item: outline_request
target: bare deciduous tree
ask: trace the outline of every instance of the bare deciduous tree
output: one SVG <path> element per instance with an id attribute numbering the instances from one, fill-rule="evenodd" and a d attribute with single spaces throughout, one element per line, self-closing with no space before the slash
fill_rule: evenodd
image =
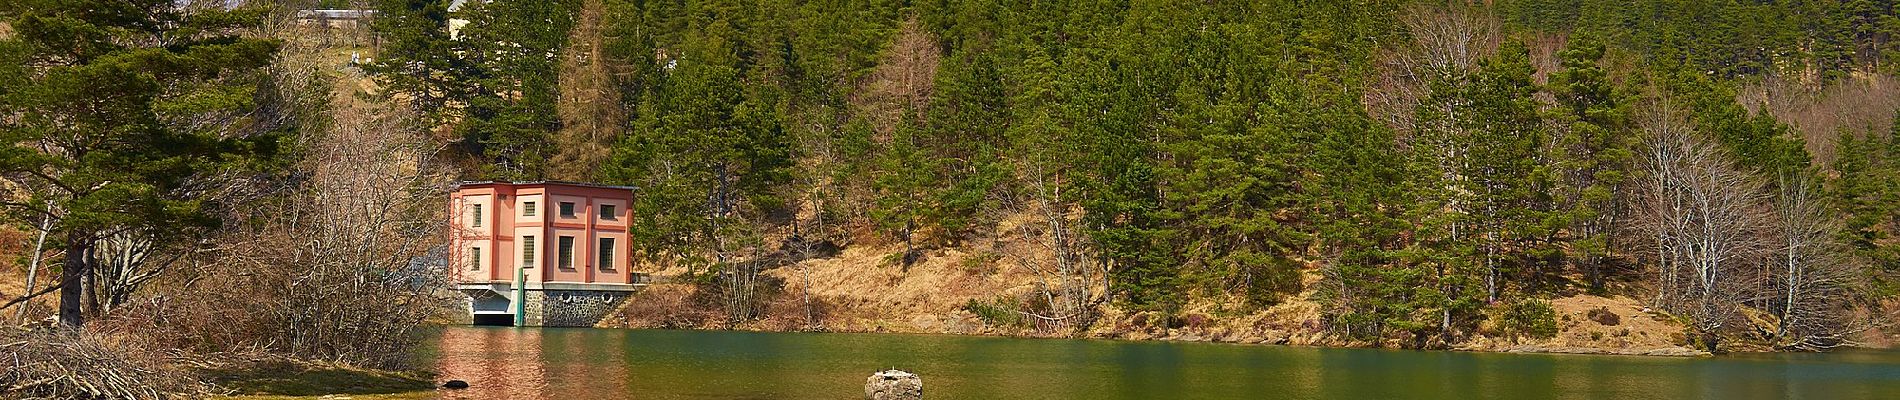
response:
<path id="1" fill-rule="evenodd" d="M 574 27 L 569 34 L 569 45 L 563 51 L 559 73 L 560 98 L 557 108 L 562 128 L 555 140 L 559 145 L 550 163 L 553 175 L 558 179 L 581 180 L 594 174 L 594 168 L 609 158 L 611 144 L 620 137 L 626 119 L 620 105 L 620 99 L 610 71 L 611 61 L 605 56 L 602 23 L 605 6 L 601 0 L 583 1 Z"/>
<path id="2" fill-rule="evenodd" d="M 1107 299 L 1108 277 L 1107 264 L 1095 254 L 1093 245 L 1081 228 L 1080 213 L 1073 198 L 1065 197 L 1063 175 L 1035 161 L 1022 161 L 1018 191 L 1002 190 L 993 193 L 998 205 L 993 211 L 1000 213 L 998 221 L 1014 215 L 1026 215 L 1031 217 L 1015 225 L 1013 231 L 1023 242 L 995 244 L 999 253 L 1013 260 L 1017 265 L 1029 269 L 1036 277 L 1035 287 L 1048 309 L 1048 315 L 1024 310 L 1017 312 L 1034 319 L 1037 329 L 1054 332 L 1088 327 L 1097 315 L 1096 307 Z"/>
<path id="3" fill-rule="evenodd" d="M 1641 147 L 1637 162 L 1640 176 L 1631 182 L 1638 194 L 1634 198 L 1638 218 L 1630 227 L 1648 236 L 1654 259 L 1650 262 L 1656 266 L 1655 296 L 1650 302 L 1657 306 L 1676 296 L 1678 269 L 1682 261 L 1675 257 L 1676 233 L 1685 231 L 1687 222 L 1683 199 L 1673 189 L 1686 157 L 1683 146 L 1674 145 L 1693 135 L 1694 128 L 1670 97 L 1663 96 L 1647 109 L 1651 111 L 1638 116 L 1637 123 L 1647 136 L 1646 146 Z"/>
<path id="4" fill-rule="evenodd" d="M 940 62 L 940 50 L 936 38 L 914 18 L 901 23 L 879 66 L 863 83 L 863 90 L 852 100 L 864 108 L 877 133 L 887 139 L 897 128 L 906 115 L 922 116 L 931 99 Z"/>
<path id="5" fill-rule="evenodd" d="M 1687 317 L 1705 346 L 1713 352 L 1720 332 L 1739 317 L 1740 305 L 1753 299 L 1761 276 L 1755 267 L 1767 250 L 1764 184 L 1756 177 L 1736 167 L 1730 155 L 1709 141 L 1685 129 L 1657 127 L 1648 136 L 1642 172 L 1647 183 L 1637 212 L 1639 229 L 1655 238 L 1660 266 L 1664 264 L 1658 298 L 1660 307 Z"/>
<path id="6" fill-rule="evenodd" d="M 1497 18 L 1488 12 L 1475 7 L 1414 5 L 1406 9 L 1400 20 L 1411 40 L 1396 48 L 1384 50 L 1379 71 L 1374 84 L 1378 90 L 1367 90 L 1363 102 L 1372 114 L 1394 128 L 1407 132 L 1417 129 L 1414 115 L 1419 102 L 1430 95 L 1432 81 L 1461 75 L 1474 69 L 1480 60 L 1496 52 L 1503 35 Z M 1447 108 L 1446 113 L 1458 111 Z"/>
<path id="7" fill-rule="evenodd" d="M 218 246 L 185 258 L 191 269 L 182 283 L 167 286 L 155 305 L 166 309 L 166 322 L 177 326 L 159 328 L 176 336 L 179 345 L 224 348 L 254 347 L 316 359 L 382 367 L 403 362 L 421 322 L 442 312 L 447 301 L 438 296 L 446 284 L 443 230 L 447 229 L 445 195 L 450 177 L 436 160 L 440 147 L 422 135 L 418 120 L 394 110 L 359 104 L 343 88 L 330 130 L 303 136 L 301 160 L 289 180 L 280 183 L 281 199 L 258 204 L 235 217 L 245 223 L 210 240 Z"/>
<path id="8" fill-rule="evenodd" d="M 1848 256 L 1849 252 L 1837 239 L 1841 227 L 1838 218 L 1828 210 L 1815 182 L 1805 172 L 1787 175 L 1780 183 L 1773 218 L 1773 251 L 1765 284 L 1774 291 L 1763 302 L 1778 319 L 1771 337 L 1779 347 L 1806 350 L 1822 350 L 1844 345 L 1844 333 L 1850 332 L 1852 290 L 1856 287 L 1858 264 Z"/>

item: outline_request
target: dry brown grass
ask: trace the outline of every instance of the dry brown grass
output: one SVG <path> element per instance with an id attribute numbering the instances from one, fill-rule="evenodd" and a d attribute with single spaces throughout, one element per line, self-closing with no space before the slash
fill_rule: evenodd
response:
<path id="1" fill-rule="evenodd" d="M 1642 349 L 1680 347 L 1684 326 L 1662 314 L 1647 311 L 1640 301 L 1625 296 L 1605 297 L 1589 295 L 1578 295 L 1551 300 L 1551 305 L 1557 311 L 1560 329 L 1559 334 L 1551 340 L 1551 344 L 1576 347 L 1620 348 Z M 1589 311 L 1603 309 L 1617 316 L 1617 325 L 1609 326 L 1589 319 Z"/>
<path id="2" fill-rule="evenodd" d="M 631 297 L 619 314 L 601 322 L 603 326 L 638 328 L 684 329 L 703 328 L 709 323 L 721 319 L 724 315 L 714 308 L 695 304 L 692 300 L 695 287 L 689 284 L 675 283 L 662 283 L 648 286 Z"/>
<path id="3" fill-rule="evenodd" d="M 0 303 L 11 300 L 27 291 L 25 285 L 26 267 L 17 262 L 24 254 L 23 248 L 29 245 L 33 238 L 16 228 L 8 226 L 0 226 Z M 8 309 L 0 315 L 10 315 L 12 310 Z"/>
<path id="4" fill-rule="evenodd" d="M 76 332 L 6 330 L 0 333 L 0 354 L 6 355 L 0 362 L 0 392 L 11 398 L 101 398 L 134 399 L 191 398 L 209 393 L 213 389 L 200 383 L 187 372 L 176 368 L 178 354 L 158 350 L 135 335 L 117 334 L 96 330 Z"/>
<path id="5" fill-rule="evenodd" d="M 741 329 L 785 331 L 814 329 L 832 331 L 951 332 L 953 325 L 968 329 L 969 314 L 960 308 L 971 299 L 989 299 L 1001 294 L 1020 293 L 1030 290 L 1032 277 L 1025 271 L 996 263 L 1002 262 L 984 255 L 973 256 L 963 248 L 927 250 L 924 258 L 906 271 L 887 261 L 890 255 L 902 251 L 902 244 L 849 247 L 836 257 L 810 260 L 765 271 L 764 275 L 786 281 L 784 289 L 768 302 L 762 319 L 737 326 Z M 617 318 L 601 324 L 605 326 L 645 328 L 724 328 L 719 305 L 695 301 L 692 283 L 653 284 L 634 296 Z M 818 326 L 808 326 L 802 274 L 804 268 L 810 268 L 812 306 Z M 685 272 L 685 267 L 674 267 L 655 272 L 660 276 L 676 276 Z M 973 259 L 984 265 L 972 266 Z"/>
<path id="6" fill-rule="evenodd" d="M 0 226 L 0 304 L 4 304 L 30 292 L 27 287 L 28 268 L 22 261 L 27 259 L 25 253 L 29 252 L 34 236 L 17 228 L 8 226 Z M 44 295 L 37 298 L 0 310 L 0 326 L 10 326 L 15 323 L 30 322 L 52 315 L 56 296 Z M 57 280 L 57 275 L 46 269 L 48 264 L 42 264 L 34 286 L 42 290 Z"/>
<path id="7" fill-rule="evenodd" d="M 922 327 L 907 323 L 919 316 L 938 316 L 952 313 L 972 299 L 988 299 L 999 295 L 1029 290 L 1032 278 L 1025 270 L 999 265 L 994 274 L 986 274 L 988 269 L 967 267 L 964 262 L 970 257 L 970 250 L 961 248 L 927 250 L 922 260 L 910 267 L 908 272 L 886 261 L 890 255 L 902 251 L 902 245 L 847 248 L 838 257 L 810 261 L 788 268 L 783 268 L 770 272 L 781 275 L 788 280 L 788 293 L 799 293 L 801 283 L 797 268 L 811 268 L 812 293 L 816 296 L 836 299 L 848 310 L 842 313 L 858 321 L 838 321 L 857 325 L 880 324 L 888 331 L 920 331 Z"/>
<path id="8" fill-rule="evenodd" d="M 1146 340 L 1151 339 L 1299 345 L 1338 345 L 1324 333 L 1322 324 L 1321 305 L 1315 300 L 1316 288 L 1321 276 L 1311 268 L 1302 273 L 1303 284 L 1307 289 L 1266 308 L 1247 310 L 1231 310 L 1232 305 L 1245 303 L 1238 295 L 1225 299 L 1197 299 L 1186 305 L 1181 313 L 1172 317 L 1154 313 L 1133 314 L 1112 308 L 1088 335 L 1094 337 Z"/>
<path id="9" fill-rule="evenodd" d="M 1638 300 L 1624 296 L 1607 297 L 1581 294 L 1551 300 L 1550 304 L 1556 312 L 1559 331 L 1554 337 L 1546 339 L 1521 338 L 1511 339 L 1498 334 L 1496 327 L 1487 323 L 1481 329 L 1481 334 L 1457 349 L 1475 351 L 1537 352 L 1662 355 L 1681 356 L 1707 354 L 1686 346 L 1685 326 L 1667 315 L 1651 311 Z M 1615 324 L 1605 324 L 1589 317 L 1593 309 L 1614 314 L 1614 319 L 1603 318 L 1598 319 L 1611 320 Z"/>

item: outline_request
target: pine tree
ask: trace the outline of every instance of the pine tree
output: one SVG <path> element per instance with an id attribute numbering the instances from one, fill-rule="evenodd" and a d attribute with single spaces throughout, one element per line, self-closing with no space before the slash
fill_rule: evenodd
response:
<path id="1" fill-rule="evenodd" d="M 900 123 L 876 161 L 877 171 L 872 184 L 875 196 L 871 216 L 884 231 L 898 235 L 905 245 L 904 251 L 898 258 L 905 272 L 917 260 L 916 237 L 918 230 L 934 224 L 936 203 L 933 195 L 941 186 L 937 173 L 940 166 L 938 160 L 917 144 L 916 129 L 911 122 Z"/>
<path id="2" fill-rule="evenodd" d="M 1868 261 L 1873 268 L 1872 275 L 1888 294 L 1900 291 L 1900 282 L 1895 282 L 1896 273 L 1900 273 L 1900 244 L 1896 244 L 1893 239 L 1900 236 L 1896 229 L 1900 229 L 1900 125 L 1896 125 L 1895 132 L 1882 136 L 1869 134 L 1866 138 L 1857 138 L 1849 133 L 1843 133 L 1838 141 L 1837 156 L 1832 166 L 1837 174 L 1831 185 L 1831 191 L 1841 213 L 1845 218 L 1841 232 L 1843 242 L 1852 247 L 1855 254 Z M 1900 114 L 1896 114 L 1896 121 L 1900 121 Z"/>
<path id="3" fill-rule="evenodd" d="M 1613 232 L 1620 216 L 1618 187 L 1626 178 L 1635 140 L 1627 121 L 1628 97 L 1613 86 L 1600 63 L 1606 49 L 1600 44 L 1580 39 L 1561 53 L 1563 69 L 1552 76 L 1550 84 L 1559 106 L 1554 115 L 1559 127 L 1557 169 L 1565 173 L 1560 182 L 1561 207 L 1568 210 L 1567 220 L 1573 261 L 1584 273 L 1592 291 L 1602 291 L 1604 264 L 1615 246 Z"/>
<path id="4" fill-rule="evenodd" d="M 15 32 L 0 42 L 0 81 L 10 82 L 0 91 L 0 145 L 0 171 L 32 192 L 23 203 L 7 203 L 7 209 L 23 219 L 54 218 L 53 230 L 66 255 L 60 278 L 60 323 L 78 329 L 85 322 L 79 303 L 94 261 L 91 250 L 107 229 L 135 228 L 174 232 L 218 225 L 205 211 L 221 200 L 197 196 L 203 178 L 230 172 L 254 171 L 276 153 L 276 136 L 248 130 L 241 116 L 255 111 L 257 91 L 264 78 L 260 69 L 270 63 L 280 43 L 242 34 L 263 21 L 261 9 L 185 9 L 173 1 L 27 1 L 8 2 L 0 11 Z"/>
<path id="5" fill-rule="evenodd" d="M 526 180 L 547 179 L 547 159 L 554 155 L 552 132 L 560 131 L 561 121 L 554 107 L 559 99 L 557 65 L 579 8 L 578 0 L 547 1 L 513 0 L 470 2 L 450 13 L 444 0 L 386 0 L 379 9 L 389 17 L 378 18 L 372 27 L 390 42 L 381 59 L 368 67 L 385 86 L 440 123 L 452 123 L 462 149 L 478 161 L 477 176 L 490 179 Z M 450 19 L 465 19 L 455 38 L 447 37 Z"/>
<path id="6" fill-rule="evenodd" d="M 984 53 L 952 57 L 939 74 L 926 123 L 927 143 L 939 157 L 942 179 L 948 182 L 934 196 L 937 223 L 952 239 L 980 223 L 976 216 L 987 206 L 990 195 L 1010 174 L 1004 151 L 1013 145 L 1005 134 L 1008 130 L 1009 103 L 1000 69 L 995 64 L 994 56 Z"/>
<path id="7" fill-rule="evenodd" d="M 470 100 L 473 87 L 464 83 L 478 74 L 478 68 L 468 59 L 456 55 L 458 44 L 449 37 L 450 23 L 449 0 L 381 0 L 375 5 L 378 13 L 371 26 L 380 41 L 380 59 L 362 67 L 375 76 L 379 85 L 392 92 L 405 94 L 407 103 L 434 123 L 444 123 L 455 118 L 453 104 Z"/>
<path id="8" fill-rule="evenodd" d="M 706 265 L 745 280 L 757 271 L 733 266 L 734 253 L 757 243 L 756 225 L 764 214 L 783 206 L 778 196 L 791 165 L 790 145 L 771 98 L 742 86 L 747 67 L 729 38 L 734 32 L 721 25 L 701 27 L 686 41 L 682 59 L 658 78 L 657 90 L 641 105 L 640 117 L 626 139 L 615 146 L 613 161 L 602 170 L 610 182 L 636 185 L 642 189 L 632 208 L 641 218 L 633 222 L 632 240 L 644 256 L 659 260 L 679 259 L 690 266 Z M 735 319 L 750 318 L 749 311 L 735 308 Z"/>
<path id="9" fill-rule="evenodd" d="M 1302 124 L 1313 130 L 1312 178 L 1301 183 L 1309 194 L 1313 217 L 1312 228 L 1320 242 L 1326 267 L 1317 295 L 1326 307 L 1323 311 L 1332 332 L 1346 338 L 1371 341 L 1383 338 L 1388 331 L 1414 331 L 1433 326 L 1421 322 L 1437 315 L 1420 315 L 1414 302 L 1416 290 L 1427 286 L 1422 270 L 1399 265 L 1407 229 L 1411 226 L 1401 213 L 1407 173 L 1403 161 L 1390 155 L 1399 153 L 1394 133 L 1361 113 L 1329 108 L 1309 109 L 1311 120 Z"/>
<path id="10" fill-rule="evenodd" d="M 1540 253 L 1537 243 L 1554 232 L 1544 223 L 1549 213 L 1549 171 L 1544 164 L 1545 127 L 1535 95 L 1537 87 L 1530 77 L 1533 71 L 1526 48 L 1519 41 L 1506 42 L 1496 59 L 1484 61 L 1464 94 L 1472 103 L 1468 127 L 1470 134 L 1463 191 L 1469 195 L 1469 211 L 1477 217 L 1471 227 L 1477 244 L 1475 257 L 1483 264 L 1487 302 L 1497 302 L 1508 278 L 1520 264 Z"/>

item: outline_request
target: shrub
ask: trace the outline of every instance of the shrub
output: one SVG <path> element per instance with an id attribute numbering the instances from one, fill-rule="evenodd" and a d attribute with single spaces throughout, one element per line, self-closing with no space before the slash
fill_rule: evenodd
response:
<path id="1" fill-rule="evenodd" d="M 970 299 L 963 308 L 974 314 L 988 325 L 1002 327 L 1026 327 L 1026 321 L 1016 310 L 1007 297 L 1000 297 L 994 300 L 986 302 L 975 299 Z"/>
<path id="2" fill-rule="evenodd" d="M 1620 316 L 1610 311 L 1605 307 L 1599 307 L 1588 311 L 1587 317 L 1591 320 L 1605 326 L 1615 326 L 1620 324 Z"/>
<path id="3" fill-rule="evenodd" d="M 1550 338 L 1555 336 L 1558 331 L 1556 312 L 1547 301 L 1533 298 L 1527 298 L 1506 304 L 1497 314 L 1499 327 L 1506 332 L 1518 336 L 1528 336 L 1536 338 Z"/>
<path id="4" fill-rule="evenodd" d="M 1000 258 L 1000 254 L 990 251 L 980 251 L 967 256 L 962 259 L 960 266 L 964 273 L 973 276 L 987 276 L 995 274 L 998 270 L 997 260 Z"/>
<path id="5" fill-rule="evenodd" d="M 1183 322 L 1186 327 L 1193 329 L 1201 329 L 1208 323 L 1209 317 L 1203 314 L 1195 313 L 1190 313 L 1183 318 Z"/>
<path id="6" fill-rule="evenodd" d="M 691 300 L 698 307 L 724 310 L 727 315 L 725 323 L 734 324 L 756 320 L 762 318 L 771 300 L 777 298 L 783 293 L 786 283 L 782 277 L 760 273 L 760 264 L 749 261 L 739 261 L 711 268 L 691 280 L 696 288 Z"/>

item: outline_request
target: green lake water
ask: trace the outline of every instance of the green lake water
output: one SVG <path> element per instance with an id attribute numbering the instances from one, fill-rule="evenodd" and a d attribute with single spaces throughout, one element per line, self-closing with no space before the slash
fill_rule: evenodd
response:
<path id="1" fill-rule="evenodd" d="M 573 399 L 862 399 L 864 379 L 877 369 L 898 368 L 918 373 L 924 379 L 926 399 L 1613 399 L 1900 399 L 1900 351 L 1847 351 L 1824 354 L 1774 354 L 1689 358 L 1480 353 L 1318 348 L 1226 344 L 1037 339 L 925 335 L 474 327 L 449 327 L 440 331 L 435 347 L 422 356 L 445 378 L 470 381 L 471 389 L 442 392 L 445 398 Z"/>

